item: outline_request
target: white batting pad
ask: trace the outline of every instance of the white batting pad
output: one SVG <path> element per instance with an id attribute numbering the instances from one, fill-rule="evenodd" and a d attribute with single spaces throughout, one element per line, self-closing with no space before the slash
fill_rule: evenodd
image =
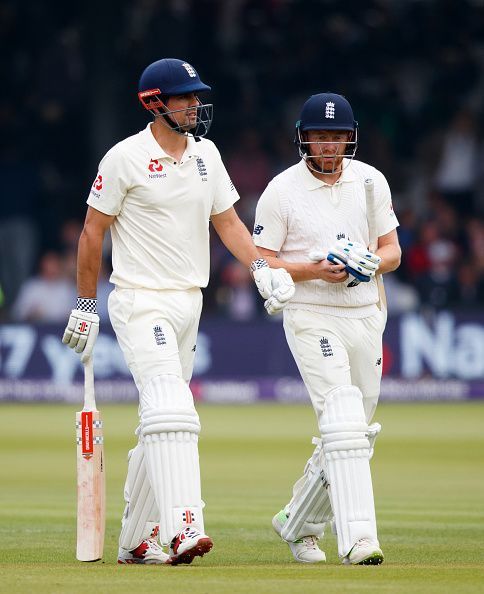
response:
<path id="1" fill-rule="evenodd" d="M 203 533 L 204 529 L 203 521 L 198 450 L 199 419 L 193 403 L 193 397 L 186 383 L 179 377 L 172 375 L 162 375 L 152 379 L 146 387 L 140 397 L 141 435 L 144 451 L 147 472 L 160 515 L 160 539 L 163 544 L 168 544 L 176 533 L 186 526 L 194 526 Z"/>
<path id="2" fill-rule="evenodd" d="M 128 473 L 124 490 L 126 505 L 122 521 L 122 527 L 118 546 L 130 551 L 138 547 L 142 541 L 150 537 L 155 532 L 159 522 L 159 513 L 151 486 L 147 475 L 145 462 L 143 444 L 138 444 L 128 455 Z"/>
<path id="3" fill-rule="evenodd" d="M 362 538 L 368 538 L 377 543 L 377 535 L 372 483 L 369 462 L 370 445 L 368 438 L 368 427 L 365 417 L 362 394 L 357 387 L 348 385 L 335 388 L 326 395 L 324 411 L 321 418 L 321 428 L 324 454 L 328 472 L 329 490 L 338 538 L 338 552 L 341 557 L 346 556 L 357 541 Z"/>
<path id="4" fill-rule="evenodd" d="M 293 497 L 284 510 L 288 518 L 281 531 L 281 537 L 288 542 L 293 542 L 306 536 L 315 536 L 319 538 L 323 536 L 326 522 L 333 518 L 328 490 L 327 472 L 325 466 L 321 440 L 315 437 L 312 442 L 317 445 L 312 456 L 308 461 L 304 470 L 304 475 L 295 484 L 293 490 Z"/>

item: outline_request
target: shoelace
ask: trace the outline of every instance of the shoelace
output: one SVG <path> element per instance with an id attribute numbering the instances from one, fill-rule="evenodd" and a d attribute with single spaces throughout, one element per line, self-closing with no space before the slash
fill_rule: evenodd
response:
<path id="1" fill-rule="evenodd" d="M 371 545 L 373 544 L 371 540 L 368 538 L 362 538 L 355 544 L 359 545 L 363 545 L 361 544 L 367 545 Z"/>
<path id="2" fill-rule="evenodd" d="M 294 542 L 304 544 L 310 548 L 315 550 L 318 548 L 316 542 L 317 544 L 317 541 L 315 537 L 311 536 L 307 536 Z"/>
<path id="3" fill-rule="evenodd" d="M 152 539 L 147 539 L 148 547 L 151 551 L 157 554 L 159 554 L 162 550 L 161 546 L 154 540 Z"/>

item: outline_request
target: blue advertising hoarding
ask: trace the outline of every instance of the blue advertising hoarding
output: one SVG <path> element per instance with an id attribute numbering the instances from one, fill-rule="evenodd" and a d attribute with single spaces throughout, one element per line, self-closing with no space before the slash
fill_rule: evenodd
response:
<path id="1" fill-rule="evenodd" d="M 444 311 L 427 316 L 412 313 L 389 319 L 384 337 L 384 362 L 381 400 L 461 400 L 484 397 L 484 315 L 466 315 Z M 281 321 L 267 318 L 247 324 L 218 320 L 202 320 L 198 339 L 194 374 L 191 387 L 196 399 L 209 402 L 238 402 L 243 403 L 265 400 L 292 402 L 307 400 L 308 396 L 286 343 Z M 64 327 L 45 325 L 6 325 L 0 326 L 0 401 L 56 401 L 79 402 L 82 398 L 82 368 L 79 357 L 60 342 Z M 100 401 L 132 401 L 137 399 L 137 392 L 109 324 L 104 323 L 95 348 L 96 391 Z"/>

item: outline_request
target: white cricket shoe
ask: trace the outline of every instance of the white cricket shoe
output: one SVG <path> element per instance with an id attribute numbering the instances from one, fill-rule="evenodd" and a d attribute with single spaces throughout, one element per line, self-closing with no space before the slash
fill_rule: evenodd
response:
<path id="1" fill-rule="evenodd" d="M 192 527 L 185 527 L 182 531 L 175 535 L 170 544 L 168 564 L 177 565 L 182 563 L 189 564 L 192 562 L 194 557 L 199 556 L 201 557 L 212 549 L 213 545 L 211 538 Z"/>
<path id="2" fill-rule="evenodd" d="M 118 564 L 166 564 L 169 559 L 169 555 L 166 554 L 158 543 L 154 539 L 150 538 L 142 541 L 142 543 L 135 549 L 129 551 L 120 547 L 118 554 Z"/>
<path id="3" fill-rule="evenodd" d="M 343 558 L 343 564 L 360 565 L 378 565 L 384 562 L 384 557 L 378 543 L 367 538 L 363 538 L 357 541 L 347 556 Z"/>
<path id="4" fill-rule="evenodd" d="M 296 561 L 303 563 L 314 563 L 326 561 L 326 554 L 318 547 L 317 542 L 318 538 L 312 535 L 308 535 L 293 542 L 286 541 Z M 276 533 L 280 536 L 283 525 L 287 519 L 286 513 L 282 510 L 272 518 L 272 525 Z"/>

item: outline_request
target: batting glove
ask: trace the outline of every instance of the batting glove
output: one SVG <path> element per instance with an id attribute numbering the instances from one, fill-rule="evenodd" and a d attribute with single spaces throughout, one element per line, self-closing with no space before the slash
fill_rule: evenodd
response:
<path id="1" fill-rule="evenodd" d="M 88 299 L 78 298 L 77 308 L 72 311 L 63 335 L 62 342 L 75 350 L 76 353 L 82 353 L 81 358 L 83 364 L 91 357 L 95 342 L 99 332 L 99 317 L 96 311 L 96 299 Z"/>
<path id="2" fill-rule="evenodd" d="M 295 285 L 293 280 L 289 273 L 283 268 L 277 269 L 269 269 L 273 272 L 272 281 L 273 290 L 270 297 L 265 301 L 264 306 L 269 315 L 273 315 L 279 313 L 287 304 L 294 295 L 295 291 Z"/>
<path id="3" fill-rule="evenodd" d="M 364 245 L 357 242 L 352 242 L 341 239 L 330 249 L 327 258 L 330 261 L 337 264 L 344 263 L 348 273 L 361 282 L 369 282 L 375 275 L 381 262 L 381 258 L 375 254 L 366 249 Z"/>
<path id="4" fill-rule="evenodd" d="M 258 290 L 262 297 L 266 300 L 264 305 L 269 314 L 272 315 L 282 310 L 294 294 L 295 290 L 294 282 L 288 272 L 284 268 L 273 269 L 269 267 L 267 262 L 262 258 L 252 262 L 251 267 L 252 274 Z"/>

